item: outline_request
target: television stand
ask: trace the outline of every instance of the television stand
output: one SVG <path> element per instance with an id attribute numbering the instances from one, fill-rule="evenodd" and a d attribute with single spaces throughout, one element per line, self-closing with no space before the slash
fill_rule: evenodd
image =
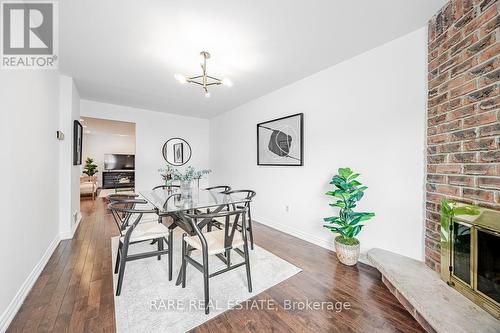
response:
<path id="1" fill-rule="evenodd" d="M 131 188 L 135 188 L 135 170 L 107 170 L 102 172 L 102 189 L 115 189 L 118 193 L 119 189 Z"/>

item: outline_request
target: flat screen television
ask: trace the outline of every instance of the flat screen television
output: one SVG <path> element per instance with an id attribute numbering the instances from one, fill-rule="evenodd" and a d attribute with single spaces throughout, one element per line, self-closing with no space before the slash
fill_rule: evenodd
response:
<path id="1" fill-rule="evenodd" d="M 117 154 L 105 154 L 104 159 L 104 168 L 107 170 L 135 170 L 135 155 Z"/>

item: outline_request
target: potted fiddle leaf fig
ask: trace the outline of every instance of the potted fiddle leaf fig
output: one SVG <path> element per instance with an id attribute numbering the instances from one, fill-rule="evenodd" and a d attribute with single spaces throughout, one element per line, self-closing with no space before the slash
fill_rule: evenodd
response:
<path id="1" fill-rule="evenodd" d="M 370 219 L 376 215 L 370 212 L 354 212 L 353 210 L 356 206 L 357 202 L 362 198 L 367 187 L 362 185 L 357 179 L 361 174 L 355 173 L 348 167 L 338 169 L 338 174 L 334 176 L 330 182 L 334 187 L 334 191 L 328 191 L 326 195 L 334 197 L 337 201 L 329 205 L 339 209 L 339 215 L 324 218 L 324 221 L 328 223 L 323 226 L 337 235 L 334 242 L 336 254 L 341 263 L 351 266 L 356 264 L 359 258 L 360 250 L 360 242 L 356 237 L 362 229 L 363 225 L 361 223 Z"/>
<path id="2" fill-rule="evenodd" d="M 85 162 L 85 165 L 82 172 L 83 173 L 90 177 L 94 176 L 98 171 L 97 168 L 98 166 L 95 164 L 93 159 L 89 157 L 88 156 Z"/>

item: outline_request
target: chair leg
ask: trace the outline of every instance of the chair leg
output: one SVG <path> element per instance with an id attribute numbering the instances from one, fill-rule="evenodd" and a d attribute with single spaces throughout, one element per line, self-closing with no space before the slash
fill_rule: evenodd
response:
<path id="1" fill-rule="evenodd" d="M 209 282 L 208 261 L 208 249 L 204 249 L 203 252 L 203 266 L 204 284 L 204 288 L 205 314 L 209 314 Z"/>
<path id="2" fill-rule="evenodd" d="M 120 296 L 123 280 L 126 263 L 126 260 L 128 252 L 128 244 L 125 246 L 123 246 L 120 263 L 118 280 L 117 287 L 116 296 Z"/>
<path id="3" fill-rule="evenodd" d="M 252 292 L 251 272 L 250 269 L 249 254 L 247 242 L 245 240 L 244 246 L 245 264 L 247 277 L 248 289 L 249 292 Z"/>
<path id="4" fill-rule="evenodd" d="M 225 255 L 227 264 L 227 268 L 231 267 L 230 266 L 231 260 L 230 258 L 231 254 L 230 250 L 231 251 L 229 248 L 227 251 L 226 249 Z"/>
<path id="5" fill-rule="evenodd" d="M 120 257 L 122 246 L 122 244 L 120 240 L 119 241 L 119 246 L 117 251 L 117 255 L 115 265 L 114 274 L 116 274 L 118 273 L 119 265 L 121 259 Z"/>
<path id="6" fill-rule="evenodd" d="M 186 284 L 186 267 L 187 263 L 186 258 L 187 253 L 186 252 L 186 242 L 184 241 L 184 237 L 183 235 L 182 244 L 182 263 L 181 267 L 182 281 L 182 288 L 185 288 Z"/>
<path id="7" fill-rule="evenodd" d="M 173 233 L 171 229 L 169 229 L 168 239 L 167 243 L 168 249 L 168 276 L 170 282 L 172 280 L 172 276 L 173 256 Z"/>
<path id="8" fill-rule="evenodd" d="M 161 251 L 163 251 L 163 238 L 157 238 L 156 240 L 158 244 L 158 252 Z M 161 255 L 159 255 L 158 258 L 158 260 L 161 260 Z"/>
<path id="9" fill-rule="evenodd" d="M 248 211 L 248 229 L 250 237 L 250 241 L 251 249 L 252 251 L 254 248 L 253 232 L 252 223 L 250 208 Z"/>

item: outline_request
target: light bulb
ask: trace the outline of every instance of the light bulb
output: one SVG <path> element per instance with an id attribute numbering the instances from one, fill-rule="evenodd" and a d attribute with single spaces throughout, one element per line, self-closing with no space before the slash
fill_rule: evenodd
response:
<path id="1" fill-rule="evenodd" d="M 211 96 L 210 92 L 206 91 L 208 92 L 205 92 L 205 97 L 208 98 Z"/>
<path id="2" fill-rule="evenodd" d="M 187 82 L 187 80 L 185 76 L 181 74 L 176 74 L 174 75 L 175 79 L 179 81 L 179 83 L 183 84 Z"/>
<path id="3" fill-rule="evenodd" d="M 224 78 L 222 81 L 222 84 L 228 87 L 232 87 L 233 86 L 233 82 L 229 79 L 228 78 Z"/>

